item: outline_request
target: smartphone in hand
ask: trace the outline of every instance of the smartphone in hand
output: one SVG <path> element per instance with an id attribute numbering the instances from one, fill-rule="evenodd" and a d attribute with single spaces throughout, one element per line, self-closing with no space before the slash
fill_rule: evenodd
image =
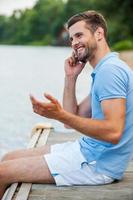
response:
<path id="1" fill-rule="evenodd" d="M 74 64 L 75 65 L 79 62 L 78 55 L 74 52 L 72 52 L 73 65 Z"/>
<path id="2" fill-rule="evenodd" d="M 84 63 L 85 64 L 87 62 L 82 62 L 84 61 L 79 59 L 77 54 L 74 52 L 72 54 L 73 61 L 75 66 L 77 63 Z"/>

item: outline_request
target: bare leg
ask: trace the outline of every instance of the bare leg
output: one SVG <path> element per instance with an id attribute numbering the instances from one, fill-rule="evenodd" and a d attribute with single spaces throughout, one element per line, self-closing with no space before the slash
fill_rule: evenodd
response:
<path id="1" fill-rule="evenodd" d="M 36 148 L 26 149 L 18 150 L 7 153 L 2 159 L 1 161 L 3 162 L 4 161 L 18 159 L 22 158 L 26 157 L 24 158 L 28 157 L 41 156 L 45 154 L 50 153 L 50 145 L 44 145 L 44 146 Z M 4 186 L 0 181 L 0 192 L 2 192 L 2 195 L 3 193 L 6 189 L 8 185 Z"/>
<path id="2" fill-rule="evenodd" d="M 20 158 L 24 157 L 28 157 L 39 156 L 49 153 L 50 153 L 50 145 L 43 145 L 45 146 L 35 148 L 27 149 L 18 150 L 7 153 L 2 159 L 1 161 L 11 160 Z"/>
<path id="3" fill-rule="evenodd" d="M 29 157 L 28 159 L 23 157 L 18 159 L 12 160 L 4 161 L 0 163 L 0 199 L 1 199 L 8 185 L 9 185 L 16 182 L 21 182 L 44 183 L 55 183 L 54 179 L 51 174 L 48 167 L 46 162 L 43 156 L 35 156 L 33 157 Z"/>

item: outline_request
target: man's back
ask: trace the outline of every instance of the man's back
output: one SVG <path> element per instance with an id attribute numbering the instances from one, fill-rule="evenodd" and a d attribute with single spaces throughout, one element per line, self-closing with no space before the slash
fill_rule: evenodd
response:
<path id="1" fill-rule="evenodd" d="M 132 122 L 133 114 L 133 73 L 131 69 L 122 61 L 118 58 L 116 53 L 109 53 L 100 61 L 94 70 L 92 74 L 93 81 L 91 93 L 92 97 L 92 119 L 104 119 L 104 115 L 101 106 L 101 102 L 104 100 L 122 98 L 126 99 L 126 117 L 124 130 L 121 139 L 118 144 L 114 144 L 107 142 L 101 141 L 87 137 L 83 137 L 80 141 L 81 146 L 81 150 L 84 155 L 87 159 L 89 163 L 92 163 L 93 168 L 98 172 L 103 173 L 116 179 L 121 179 L 129 161 L 133 150 L 133 136 L 132 132 L 133 128 L 133 120 Z"/>

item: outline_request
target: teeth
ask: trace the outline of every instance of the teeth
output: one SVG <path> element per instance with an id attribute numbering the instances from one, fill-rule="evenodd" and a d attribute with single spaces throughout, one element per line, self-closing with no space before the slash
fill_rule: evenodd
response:
<path id="1" fill-rule="evenodd" d="M 80 47 L 76 50 L 79 51 L 83 49 L 83 47 Z"/>

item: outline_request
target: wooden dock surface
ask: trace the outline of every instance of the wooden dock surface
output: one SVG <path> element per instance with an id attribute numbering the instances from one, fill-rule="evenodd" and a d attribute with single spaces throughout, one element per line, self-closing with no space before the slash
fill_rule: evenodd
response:
<path id="1" fill-rule="evenodd" d="M 128 169 L 126 170 L 125 175 L 122 181 L 115 183 L 106 185 L 98 186 L 82 186 L 62 187 L 56 187 L 55 185 L 47 184 L 32 184 L 31 187 L 29 195 L 28 193 L 28 198 L 25 198 L 26 195 L 19 195 L 19 199 L 18 196 L 16 199 L 17 193 L 17 191 L 15 194 L 12 199 L 15 200 L 27 200 L 25 199 L 32 200 L 87 200 L 85 199 L 92 200 L 133 200 L 133 163 L 132 161 L 129 165 Z M 51 129 L 48 139 L 47 144 L 51 144 L 64 142 L 70 140 L 74 140 L 80 137 L 80 135 L 78 132 L 58 133 L 55 132 L 54 129 Z M 11 200 L 8 198 L 4 198 L 4 200 Z M 43 144 L 41 141 L 39 147 Z"/>

